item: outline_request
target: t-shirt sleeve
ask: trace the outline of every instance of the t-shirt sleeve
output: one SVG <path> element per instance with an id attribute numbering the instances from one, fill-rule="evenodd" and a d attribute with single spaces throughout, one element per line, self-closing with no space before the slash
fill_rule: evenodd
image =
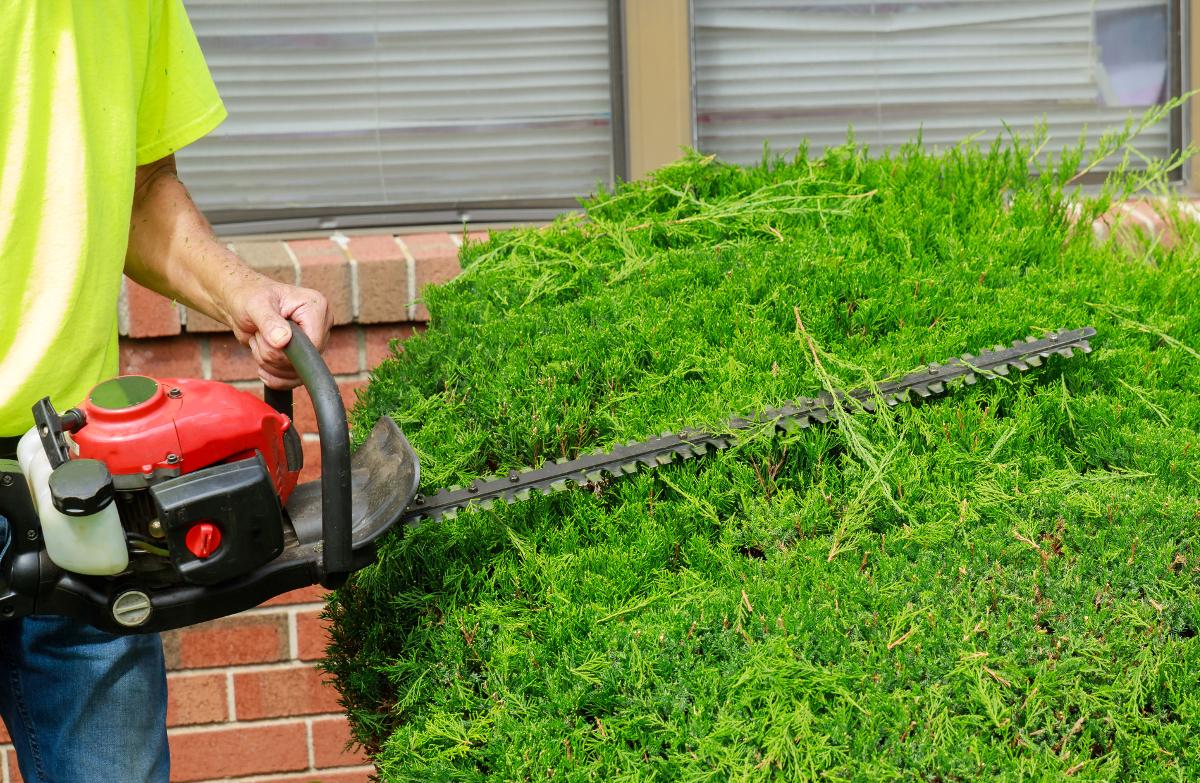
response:
<path id="1" fill-rule="evenodd" d="M 142 165 L 161 159 L 207 134 L 225 119 L 226 113 L 181 0 L 160 0 L 152 18 L 146 61 L 146 71 L 137 113 L 136 164 Z"/>

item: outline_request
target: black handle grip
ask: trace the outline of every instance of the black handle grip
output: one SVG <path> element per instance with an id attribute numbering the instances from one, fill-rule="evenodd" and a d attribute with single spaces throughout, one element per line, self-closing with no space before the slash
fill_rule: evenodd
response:
<path id="1" fill-rule="evenodd" d="M 329 589 L 335 589 L 345 583 L 351 570 L 352 554 L 352 514 L 350 441 L 344 406 L 337 384 L 318 351 L 299 325 L 289 320 L 292 336 L 284 351 L 310 395 L 316 416 L 321 447 L 322 535 L 323 539 L 319 576 L 320 585 Z M 268 403 L 280 410 L 272 399 L 269 388 L 264 395 Z M 285 393 L 290 407 L 291 391 Z M 274 397 L 276 401 L 282 403 L 281 397 Z"/>

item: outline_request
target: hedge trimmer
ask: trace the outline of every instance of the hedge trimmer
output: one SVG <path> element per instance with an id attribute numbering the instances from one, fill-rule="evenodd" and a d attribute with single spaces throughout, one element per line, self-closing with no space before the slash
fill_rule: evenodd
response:
<path id="1" fill-rule="evenodd" d="M 1089 338 L 1097 334 L 1092 327 L 1070 331 L 1059 330 L 1039 339 L 1032 337 L 982 352 L 977 358 L 968 354 L 950 359 L 944 364 L 930 363 L 924 370 L 908 374 L 899 379 L 837 395 L 837 400 L 827 392 L 815 398 L 803 398 L 749 417 L 733 417 L 713 431 L 690 427 L 641 441 L 631 441 L 607 451 L 600 450 L 569 460 L 562 458 L 536 469 L 513 470 L 504 476 L 484 476 L 465 487 L 452 486 L 428 496 L 416 495 L 400 519 L 407 526 L 417 526 L 423 521 L 451 518 L 472 505 L 489 510 L 499 501 L 510 504 L 530 498 L 535 490 L 546 496 L 567 489 L 570 484 L 580 486 L 638 471 L 638 465 L 651 469 L 668 464 L 675 458 L 689 459 L 705 455 L 709 449 L 724 450 L 737 441 L 738 433 L 773 426 L 773 432 L 785 433 L 835 421 L 840 415 L 874 411 L 879 401 L 891 406 L 944 393 L 952 380 L 974 385 L 979 377 L 1008 376 L 1011 367 L 1023 372 L 1054 355 L 1072 358 L 1074 348 L 1090 354 Z"/>
<path id="2" fill-rule="evenodd" d="M 318 583 L 332 589 L 375 560 L 375 541 L 398 522 L 409 526 L 449 518 L 472 506 L 485 509 L 600 481 L 727 448 L 752 431 L 788 432 L 834 421 L 840 417 L 944 393 L 952 382 L 970 383 L 1038 366 L 1048 357 L 1089 351 L 1093 328 L 1057 332 L 947 361 L 870 388 L 800 399 L 749 417 L 733 417 L 714 429 L 689 428 L 587 454 L 439 490 L 428 496 L 418 494 L 420 467 L 412 447 L 390 416 L 378 421 L 361 447 L 351 456 L 343 404 L 334 379 L 303 331 L 293 324 L 293 338 L 285 350 L 313 399 L 321 442 L 321 480 L 296 484 L 302 464 L 301 442 L 291 421 L 291 393 L 264 389 L 264 400 L 219 382 L 127 376 L 99 383 L 83 404 L 60 415 L 46 398 L 33 407 L 36 426 L 21 439 L 17 461 L 0 460 L 0 515 L 9 520 L 10 536 L 0 553 L 0 619 L 47 613 L 72 617 L 111 633 L 141 633 L 167 630 L 239 612 L 286 591 Z"/>

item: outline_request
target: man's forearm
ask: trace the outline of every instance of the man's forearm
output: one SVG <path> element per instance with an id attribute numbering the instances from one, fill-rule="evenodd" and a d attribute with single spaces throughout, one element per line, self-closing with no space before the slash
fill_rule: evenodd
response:
<path id="1" fill-rule="evenodd" d="M 125 274 L 139 284 L 234 327 L 228 303 L 235 288 L 254 280 L 254 272 L 214 236 L 210 224 L 193 202 L 188 192 L 178 178 L 173 155 L 154 164 L 139 168 L 131 216 L 130 235 L 125 267 Z"/>
<path id="2" fill-rule="evenodd" d="M 291 338 L 287 318 L 299 324 L 318 348 L 323 348 L 331 323 L 326 300 L 320 293 L 263 278 L 216 239 L 210 226 L 177 176 L 173 155 L 137 169 L 125 273 L 137 283 L 228 325 L 240 342 L 249 347 L 260 366 L 260 377 L 275 389 L 295 386 L 299 378 L 281 350 Z"/>

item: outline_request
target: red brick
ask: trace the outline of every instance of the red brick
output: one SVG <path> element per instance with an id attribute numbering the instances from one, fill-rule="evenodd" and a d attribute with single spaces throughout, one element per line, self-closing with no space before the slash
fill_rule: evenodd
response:
<path id="1" fill-rule="evenodd" d="M 226 688 L 227 677 L 222 673 L 204 674 L 178 674 L 174 673 L 168 676 L 168 697 L 167 726 L 175 726 L 221 722 L 228 719 L 228 712 Z"/>
<path id="2" fill-rule="evenodd" d="M 376 779 L 371 771 L 361 770 L 331 771 L 324 770 L 319 773 L 301 773 L 276 777 L 256 779 L 256 783 L 373 783 Z"/>
<path id="3" fill-rule="evenodd" d="M 293 391 L 293 420 L 300 433 L 313 433 L 317 432 L 315 412 L 306 389 L 299 387 Z"/>
<path id="4" fill-rule="evenodd" d="M 200 345 L 194 338 L 186 336 L 160 338 L 134 339 L 121 338 L 120 342 L 119 359 L 119 370 L 122 375 L 145 375 L 156 378 L 200 378 L 203 372 Z"/>
<path id="5" fill-rule="evenodd" d="M 11 742 L 11 738 L 8 731 L 6 726 L 0 721 L 0 744 L 6 744 Z"/>
<path id="6" fill-rule="evenodd" d="M 298 589 L 287 592 L 263 602 L 260 606 L 267 606 L 286 605 L 324 601 L 324 596 L 329 592 L 324 588 L 318 585 Z"/>
<path id="7" fill-rule="evenodd" d="M 358 396 L 358 391 L 365 389 L 368 385 L 369 381 L 365 380 L 343 380 L 338 382 L 339 391 L 347 410 L 352 409 L 357 402 Z"/>
<path id="8" fill-rule="evenodd" d="M 210 350 L 212 379 L 221 381 L 258 380 L 258 365 L 251 350 L 240 342 L 230 333 L 222 335 L 210 337 Z"/>
<path id="9" fill-rule="evenodd" d="M 438 257 L 451 256 L 457 258 L 459 249 L 457 244 L 448 233 L 404 234 L 400 238 L 416 260 L 425 257 Z"/>
<path id="10" fill-rule="evenodd" d="M 303 437 L 302 443 L 304 464 L 297 480 L 301 483 L 319 479 L 321 474 L 321 460 L 319 439 L 315 436 Z"/>
<path id="11" fill-rule="evenodd" d="M 312 722 L 312 739 L 315 765 L 318 769 L 330 767 L 354 766 L 369 763 L 369 758 L 361 749 L 346 751 L 346 747 L 351 738 L 349 723 L 345 715 L 336 717 L 317 719 Z"/>
<path id="12" fill-rule="evenodd" d="M 383 361 L 393 356 L 390 346 L 390 341 L 394 339 L 404 341 L 414 333 L 414 325 L 410 323 L 393 323 L 389 324 L 371 325 L 365 327 L 367 362 L 369 369 L 377 366 Z"/>
<path id="13" fill-rule="evenodd" d="M 231 332 L 230 327 L 223 323 L 215 320 L 194 309 L 188 309 L 187 314 L 186 332 L 193 333 Z"/>
<path id="14" fill-rule="evenodd" d="M 234 250 L 242 260 L 260 275 L 285 284 L 292 285 L 296 284 L 296 270 L 287 249 L 282 241 L 270 241 L 266 242 L 239 242 L 234 244 Z"/>
<path id="15" fill-rule="evenodd" d="M 298 259 L 323 255 L 343 255 L 340 246 L 332 240 L 327 238 L 323 239 L 292 240 L 287 243 Z"/>
<path id="16" fill-rule="evenodd" d="M 435 285 L 444 283 L 452 279 L 461 272 L 458 260 L 458 248 L 447 234 L 404 235 L 403 240 L 414 258 L 416 275 L 415 280 L 418 299 L 425 285 Z M 423 304 L 418 304 L 416 310 L 416 320 L 426 322 L 429 318 L 429 313 Z"/>
<path id="17" fill-rule="evenodd" d="M 300 433 L 317 433 L 317 427 L 315 412 L 310 397 L 304 388 L 299 387 L 294 390 L 293 399 L 293 419 Z M 366 387 L 368 382 L 364 380 L 352 380 L 348 381 L 339 381 L 338 385 L 346 411 L 351 410 L 357 401 L 357 391 Z"/>
<path id="18" fill-rule="evenodd" d="M 126 300 L 129 312 L 129 337 L 137 338 L 167 336 L 177 335 L 181 333 L 180 310 L 172 301 L 140 285 L 125 277 Z"/>
<path id="19" fill-rule="evenodd" d="M 254 720 L 267 718 L 320 714 L 340 711 L 337 690 L 322 679 L 322 675 L 309 665 L 292 668 L 235 673 L 234 680 L 235 709 L 238 720 Z"/>
<path id="20" fill-rule="evenodd" d="M 320 618 L 320 611 L 297 612 L 297 625 L 298 659 L 306 661 L 317 660 L 323 658 L 328 641 L 328 635 L 327 630 L 329 622 Z"/>
<path id="21" fill-rule="evenodd" d="M 264 726 L 243 725 L 182 733 L 173 733 L 169 738 L 171 754 L 171 771 L 170 780 L 174 783 L 234 776 L 302 770 L 308 767 L 307 730 L 303 720 L 289 723 Z"/>
<path id="22" fill-rule="evenodd" d="M 353 312 L 350 265 L 347 257 L 339 245 L 328 239 L 290 241 L 288 245 L 300 264 L 302 286 L 319 291 L 326 296 L 334 323 L 338 325 L 349 323 L 352 319 Z"/>
<path id="23" fill-rule="evenodd" d="M 357 262 L 359 286 L 358 321 L 362 323 L 394 322 L 407 320 L 407 307 L 409 303 L 407 260 L 402 249 L 390 235 L 351 238 L 348 249 Z"/>
<path id="24" fill-rule="evenodd" d="M 162 633 L 167 666 L 171 670 L 272 662 L 286 660 L 289 656 L 287 615 L 282 612 L 276 614 L 228 617 Z"/>
<path id="25" fill-rule="evenodd" d="M 23 778 L 20 772 L 15 751 L 11 749 L 7 751 L 7 757 L 9 772 L 9 778 L 12 783 L 23 783 Z"/>
<path id="26" fill-rule="evenodd" d="M 348 249 L 351 255 L 359 262 L 389 260 L 397 259 L 404 260 L 405 257 L 402 250 L 392 235 L 374 235 L 370 236 L 360 236 L 349 238 Z"/>
<path id="27" fill-rule="evenodd" d="M 358 335 L 358 327 L 354 326 L 335 327 L 331 331 L 323 352 L 323 358 L 331 372 L 335 374 L 354 374 L 359 372 Z"/>

